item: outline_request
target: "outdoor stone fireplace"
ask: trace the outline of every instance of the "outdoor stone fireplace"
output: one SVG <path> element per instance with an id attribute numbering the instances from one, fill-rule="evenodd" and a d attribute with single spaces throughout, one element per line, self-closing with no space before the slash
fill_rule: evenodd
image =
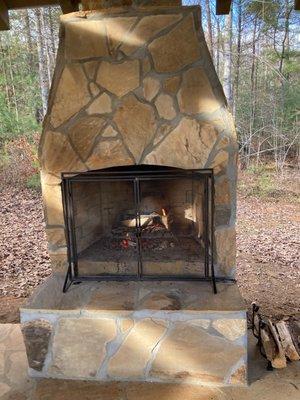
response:
<path id="1" fill-rule="evenodd" d="M 175 381 L 202 384 L 244 384 L 246 380 L 246 314 L 235 283 L 236 136 L 233 121 L 204 39 L 200 7 L 182 7 L 179 1 L 124 1 L 83 2 L 86 11 L 61 16 L 60 46 L 40 146 L 41 175 L 46 225 L 53 275 L 21 311 L 21 316 L 31 375 L 59 378 L 109 380 Z M 89 279 L 106 280 L 102 282 L 85 282 L 62 293 L 64 275 L 73 270 Z M 210 278 L 214 270 L 219 293 L 213 294 L 208 282 L 160 282 L 166 279 Z M 138 282 L 111 282 L 110 278 L 124 277 Z M 156 281 L 144 282 L 142 278 L 156 275 Z"/>

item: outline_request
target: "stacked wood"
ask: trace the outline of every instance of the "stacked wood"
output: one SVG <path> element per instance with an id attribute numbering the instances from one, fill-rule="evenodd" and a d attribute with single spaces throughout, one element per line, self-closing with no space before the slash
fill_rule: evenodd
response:
<path id="1" fill-rule="evenodd" d="M 275 322 L 270 319 L 266 319 L 261 326 L 259 331 L 260 335 L 260 339 L 267 359 L 271 364 L 273 368 L 285 368 L 287 365 L 287 361 L 296 361 L 300 360 L 299 343 L 300 336 L 298 334 L 299 322 L 290 319 L 286 320 L 282 320 Z"/>

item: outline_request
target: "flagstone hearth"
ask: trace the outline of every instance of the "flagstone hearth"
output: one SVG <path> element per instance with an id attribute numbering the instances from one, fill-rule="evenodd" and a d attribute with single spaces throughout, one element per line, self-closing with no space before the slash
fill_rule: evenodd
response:
<path id="1" fill-rule="evenodd" d="M 181 382 L 206 385 L 242 385 L 246 384 L 247 334 L 245 309 L 236 285 L 218 284 L 218 294 L 214 295 L 209 284 L 188 282 L 115 282 L 87 283 L 72 287 L 65 295 L 61 291 L 62 282 L 56 278 L 50 278 L 37 292 L 32 300 L 21 309 L 21 320 L 30 368 L 30 375 L 57 378 L 86 379 L 105 381 Z"/>

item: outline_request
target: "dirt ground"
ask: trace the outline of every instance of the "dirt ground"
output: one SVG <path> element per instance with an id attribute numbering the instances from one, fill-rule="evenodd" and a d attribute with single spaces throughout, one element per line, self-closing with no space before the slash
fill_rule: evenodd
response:
<path id="1" fill-rule="evenodd" d="M 237 281 L 242 294 L 249 306 L 254 301 L 261 306 L 261 312 L 269 316 L 295 315 L 300 312 L 300 194 L 299 174 L 295 171 L 287 171 L 282 175 L 278 175 L 271 169 L 255 170 L 245 173 L 240 173 L 239 180 L 238 204 L 237 245 Z M 33 190 L 8 187 L 0 193 L 0 322 L 18 322 L 18 308 L 35 287 L 50 275 L 51 271 L 44 228 L 41 198 L 39 193 Z"/>

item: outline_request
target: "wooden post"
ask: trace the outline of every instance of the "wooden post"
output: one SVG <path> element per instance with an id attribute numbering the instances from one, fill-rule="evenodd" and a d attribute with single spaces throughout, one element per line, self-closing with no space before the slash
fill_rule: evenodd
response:
<path id="1" fill-rule="evenodd" d="M 9 28 L 9 18 L 8 9 L 5 3 L 4 4 L 4 0 L 0 0 L 0 30 L 8 30 Z"/>
<path id="2" fill-rule="evenodd" d="M 216 0 L 216 14 L 219 15 L 224 15 L 229 14 L 231 6 L 232 0 Z"/>

